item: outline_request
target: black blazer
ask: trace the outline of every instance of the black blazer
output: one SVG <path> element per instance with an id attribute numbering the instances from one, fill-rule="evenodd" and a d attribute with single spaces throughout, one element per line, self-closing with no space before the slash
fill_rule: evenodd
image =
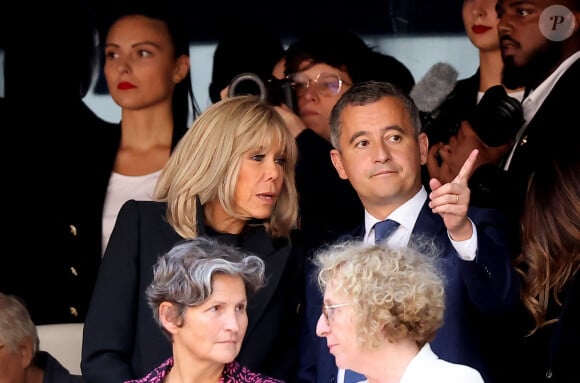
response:
<path id="1" fill-rule="evenodd" d="M 147 304 L 144 292 L 152 280 L 152 268 L 158 257 L 182 239 L 167 222 L 165 217 L 166 207 L 165 203 L 131 200 L 123 204 L 103 260 L 84 328 L 82 360 L 81 365 L 84 378 L 90 383 L 101 383 L 119 382 L 144 376 L 173 354 L 171 345 L 153 319 L 151 309 Z M 298 333 L 298 313 L 303 287 L 303 270 L 302 253 L 287 239 L 273 240 L 261 226 L 247 226 L 237 240 L 238 246 L 261 257 L 265 261 L 268 283 L 254 295 L 249 296 L 248 312 L 249 322 L 245 338 L 237 360 L 252 370 L 285 380 L 293 374 L 296 368 Z M 206 226 L 200 224 L 200 235 L 206 235 Z"/>
<path id="2" fill-rule="evenodd" d="M 430 343 L 433 350 L 441 358 L 451 362 L 465 364 L 477 369 L 485 377 L 487 366 L 480 346 L 479 331 L 476 318 L 481 312 L 494 313 L 507 312 L 513 308 L 518 300 L 519 288 L 518 278 L 511 266 L 504 231 L 505 222 L 502 215 L 496 211 L 489 209 L 470 208 L 469 216 L 477 227 L 478 243 L 477 259 L 473 261 L 464 261 L 459 258 L 448 237 L 447 231 L 440 216 L 431 212 L 426 200 L 413 229 L 412 238 L 432 240 L 439 250 L 439 264 L 445 278 L 446 306 L 443 326 L 438 330 L 435 339 Z M 321 313 L 322 297 L 312 273 L 317 271 L 309 268 L 306 291 L 306 305 L 305 318 L 301 330 L 301 349 L 298 374 L 298 381 L 312 383 L 334 383 L 338 371 L 334 357 L 329 351 L 324 339 L 317 337 L 315 331 L 316 323 Z M 364 223 L 349 236 L 362 240 L 364 233 Z"/>
<path id="3" fill-rule="evenodd" d="M 577 353 L 580 346 L 580 306 L 580 274 L 577 272 L 570 283 L 569 290 L 553 334 L 550 339 L 549 350 L 549 356 L 544 376 L 547 376 L 551 374 L 552 382 L 563 383 L 568 383 L 577 382 L 580 378 L 580 373 L 578 370 L 578 360 Z"/>
<path id="4" fill-rule="evenodd" d="M 35 365 L 44 371 L 44 377 L 41 383 L 83 383 L 83 378 L 79 375 L 71 374 L 54 356 L 47 352 L 43 351 L 39 351 L 35 357 L 34 362 Z"/>
<path id="5" fill-rule="evenodd" d="M 23 203 L 15 203 L 19 208 L 19 219 L 24 220 L 22 224 L 12 224 L 7 236 L 19 238 L 26 233 L 30 239 L 26 244 L 25 255 L 7 257 L 8 264 L 0 268 L 0 291 L 18 295 L 24 300 L 35 324 L 84 322 L 101 260 L 102 248 L 102 221 L 103 209 L 109 181 L 121 139 L 121 124 L 107 122 L 99 118 L 80 98 L 76 102 L 76 111 L 68 109 L 62 114 L 70 120 L 60 120 L 52 130 L 54 137 L 42 143 L 45 149 L 35 153 L 34 170 L 21 170 L 32 185 L 18 184 L 21 188 L 33 191 L 32 199 L 19 195 Z M 185 126 L 174 130 L 172 149 L 187 130 Z M 41 183 L 35 175 L 50 177 L 51 182 Z M 29 130 L 30 139 L 39 140 Z M 38 202 L 41 195 L 45 202 Z"/>
<path id="6" fill-rule="evenodd" d="M 296 137 L 299 154 L 295 175 L 297 189 L 299 194 L 300 224 L 301 234 L 306 247 L 310 252 L 327 243 L 335 240 L 343 233 L 351 230 L 358 225 L 360 217 L 364 212 L 362 204 L 350 182 L 339 177 L 331 161 L 330 152 L 332 145 L 326 140 L 310 129 L 306 129 Z"/>
<path id="7" fill-rule="evenodd" d="M 497 185 L 510 193 L 503 193 L 506 197 L 506 205 L 508 213 L 518 222 L 527 188 L 528 178 L 539 164 L 564 156 L 577 159 L 579 154 L 577 138 L 578 134 L 580 102 L 577 96 L 580 79 L 580 60 L 576 60 L 568 69 L 557 82 L 552 90 L 532 119 L 529 123 L 519 141 L 515 143 L 516 148 L 511 163 L 502 183 Z"/>
<path id="8" fill-rule="evenodd" d="M 527 126 L 524 132 L 514 145 L 515 150 L 507 172 L 501 167 L 483 167 L 477 170 L 472 177 L 470 184 L 480 170 L 486 169 L 485 182 L 488 188 L 487 193 L 495 197 L 496 206 L 505 213 L 510 223 L 508 230 L 512 238 L 519 238 L 521 215 L 529 178 L 537 167 L 556 159 L 578 160 L 579 156 L 577 134 L 580 118 L 577 113 L 580 108 L 580 102 L 577 96 L 577 86 L 580 82 L 580 60 L 577 60 L 564 72 Z M 519 241 L 515 241 L 512 254 L 519 254 Z"/>
<path id="9" fill-rule="evenodd" d="M 560 295 L 562 305 L 557 304 L 551 297 L 548 305 L 547 318 L 560 318 L 557 322 L 542 327 L 530 336 L 527 336 L 533 322 L 530 315 L 522 306 L 518 318 L 517 328 L 511 330 L 520 336 L 517 342 L 518 348 L 511 351 L 513 355 L 520 355 L 516 360 L 511 362 L 501 382 L 513 382 L 515 377 L 519 381 L 533 383 L 577 383 L 580 379 L 580 372 L 578 368 L 578 350 L 580 346 L 580 276 L 577 272 Z"/>
<path id="10" fill-rule="evenodd" d="M 68 109 L 52 130 L 54 137 L 49 141 L 42 142 L 46 149 L 34 152 L 34 171 L 27 170 L 30 185 L 19 183 L 20 189 L 33 190 L 38 198 L 41 194 L 45 202 L 19 203 L 20 209 L 19 215 L 29 223 L 22 225 L 12 224 L 13 232 L 8 232 L 7 237 L 22 236 L 24 226 L 30 240 L 26 241 L 26 251 L 22 256 L 10 257 L 10 264 L 0 268 L 0 291 L 16 294 L 24 300 L 35 324 L 83 322 L 85 318 L 101 258 L 101 232 L 103 203 L 120 136 L 118 125 L 109 123 L 99 118 L 79 98 L 76 111 Z M 51 178 L 49 182 L 42 184 L 33 174 Z M 30 140 L 41 140 L 29 130 Z M 18 196 L 24 201 L 34 200 Z"/>

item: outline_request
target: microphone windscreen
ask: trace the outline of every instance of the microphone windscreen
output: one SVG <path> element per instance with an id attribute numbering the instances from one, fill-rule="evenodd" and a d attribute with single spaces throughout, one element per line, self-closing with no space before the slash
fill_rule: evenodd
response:
<path id="1" fill-rule="evenodd" d="M 437 109 L 444 101 L 454 88 L 458 77 L 458 72 L 454 67 L 446 63 L 440 62 L 433 65 L 421 79 L 416 84 L 410 92 L 410 96 L 420 111 L 430 113 Z"/>

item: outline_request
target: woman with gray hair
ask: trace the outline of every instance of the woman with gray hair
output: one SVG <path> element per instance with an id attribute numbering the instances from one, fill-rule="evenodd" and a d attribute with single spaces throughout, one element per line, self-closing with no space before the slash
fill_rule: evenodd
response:
<path id="1" fill-rule="evenodd" d="M 442 326 L 445 306 L 444 299 L 444 284 L 433 258 L 422 254 L 410 247 L 390 248 L 379 244 L 371 245 L 358 241 L 347 241 L 334 244 L 318 253 L 315 260 L 318 270 L 318 283 L 324 295 L 322 310 L 316 329 L 317 335 L 325 338 L 330 351 L 335 356 L 337 366 L 364 374 L 369 383 L 403 382 L 408 383 L 428 382 L 433 383 L 482 383 L 483 379 L 478 371 L 468 366 L 443 361 L 431 350 L 429 342 L 435 338 L 436 331 Z"/>
<path id="2" fill-rule="evenodd" d="M 135 383 L 155 383 L 167 381 L 242 382 L 253 382 L 276 383 L 281 381 L 251 371 L 234 360 L 239 353 L 248 323 L 246 290 L 254 292 L 264 285 L 265 264 L 260 258 L 229 245 L 208 238 L 200 237 L 195 239 L 178 243 L 168 252 L 159 258 L 154 268 L 152 282 L 146 290 L 146 297 L 156 322 L 172 344 L 173 355 L 143 378 L 129 381 Z"/>
<path id="3" fill-rule="evenodd" d="M 5 383 L 80 383 L 84 380 L 78 375 L 73 375 L 52 356 L 47 352 L 39 350 L 39 339 L 36 327 L 32 320 L 28 311 L 20 299 L 13 295 L 8 295 L 0 292 L 0 382 Z"/>

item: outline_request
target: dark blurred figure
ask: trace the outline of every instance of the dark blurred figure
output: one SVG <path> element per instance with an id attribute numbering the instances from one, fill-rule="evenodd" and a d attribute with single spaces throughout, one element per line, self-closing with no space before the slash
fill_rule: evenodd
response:
<path id="1" fill-rule="evenodd" d="M 523 88 L 510 89 L 502 85 L 501 73 L 503 66 L 497 26 L 498 20 L 495 9 L 496 0 L 463 0 L 461 15 L 465 32 L 471 43 L 478 51 L 478 67 L 472 75 L 456 82 L 452 90 L 432 112 L 423 114 L 423 128 L 429 139 L 429 154 L 426 168 L 424 168 L 424 184 L 428 188 L 429 178 L 437 178 L 446 183 L 456 176 L 459 169 L 471 151 L 476 147 L 479 151 L 474 173 L 468 182 L 472 192 L 470 204 L 481 207 L 498 207 L 502 197 L 497 195 L 494 185 L 488 185 L 494 180 L 488 176 L 500 167 L 502 159 L 512 147 L 516 133 L 523 122 L 522 112 L 519 104 L 523 96 Z M 455 159 L 447 160 L 451 156 Z"/>
<path id="2" fill-rule="evenodd" d="M 487 90 L 502 83 L 501 76 L 503 65 L 497 26 L 498 20 L 495 9 L 496 0 L 462 0 L 461 17 L 465 33 L 473 46 L 478 50 L 478 67 L 472 75 L 456 82 L 452 91 L 440 106 L 441 110 L 433 112 L 431 118 L 435 121 L 423 121 L 425 131 L 429 138 L 430 147 L 440 142 L 447 142 L 457 131 L 453 123 L 449 124 L 448 119 L 453 112 L 459 117 L 466 117 L 474 112 L 475 107 L 482 99 Z M 523 88 L 506 89 L 508 95 L 521 102 L 523 95 Z"/>
<path id="3" fill-rule="evenodd" d="M 7 175 L 18 188 L 16 203 L 10 204 L 16 211 L 10 214 L 12 222 L 7 234 L 8 238 L 28 237 L 26 254 L 4 256 L 0 271 L 0 291 L 12 293 L 22 298 L 26 304 L 33 320 L 37 325 L 51 323 L 82 322 L 86 313 L 100 260 L 99 250 L 100 236 L 93 241 L 85 235 L 80 219 L 90 214 L 95 191 L 90 188 L 82 189 L 85 179 L 97 177 L 92 166 L 95 154 L 102 150 L 98 137 L 112 130 L 113 126 L 97 117 L 82 100 L 89 90 L 96 63 L 96 27 L 91 10 L 83 0 L 79 0 L 76 23 L 70 25 L 70 18 L 57 10 L 50 8 L 41 16 L 32 11 L 26 25 L 27 33 L 19 33 L 20 25 L 16 24 L 8 39 L 5 55 L 5 87 L 7 108 L 6 119 L 17 127 L 11 131 L 21 136 L 14 141 L 23 144 L 29 169 L 23 166 L 16 167 L 14 176 Z M 64 48 L 58 45 L 70 40 L 72 34 L 76 38 L 74 53 L 66 56 L 67 64 L 63 55 L 54 55 Z M 34 8 L 40 12 L 46 9 L 40 4 Z M 38 67 L 38 57 L 42 57 L 42 68 Z M 35 41 L 26 41 L 30 35 Z"/>
<path id="4" fill-rule="evenodd" d="M 267 87 L 268 82 L 272 80 L 272 72 L 275 65 L 284 55 L 284 48 L 280 38 L 276 37 L 271 30 L 257 20 L 232 20 L 224 25 L 224 30 L 219 39 L 214 53 L 211 82 L 209 86 L 210 100 L 214 103 L 228 96 L 230 85 L 237 76 L 244 74 L 252 74 L 257 77 L 246 77 L 247 80 L 240 79 L 232 95 L 251 94 L 259 95 L 263 93 L 258 87 L 260 82 Z"/>
<path id="5" fill-rule="evenodd" d="M 460 160 L 467 158 L 473 149 L 478 149 L 479 153 L 474 168 L 474 172 L 469 181 L 472 206 L 505 209 L 503 197 L 495 184 L 495 174 L 501 171 L 502 161 L 513 145 L 517 131 L 523 123 L 523 111 L 520 102 L 508 94 L 502 85 L 494 85 L 486 91 L 478 104 L 473 106 L 461 105 L 463 97 L 453 93 L 438 111 L 438 118 L 425 126 L 425 132 L 430 138 L 430 147 L 426 166 L 428 173 L 425 174 L 424 183 L 428 188 L 429 178 L 437 178 L 443 182 L 451 182 L 457 175 L 462 164 Z M 431 138 L 442 140 L 432 144 Z"/>

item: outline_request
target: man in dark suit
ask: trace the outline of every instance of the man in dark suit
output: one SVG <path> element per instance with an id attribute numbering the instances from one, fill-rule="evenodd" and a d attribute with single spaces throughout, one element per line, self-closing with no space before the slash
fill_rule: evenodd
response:
<path id="1" fill-rule="evenodd" d="M 503 196 L 505 209 L 509 216 L 511 231 L 518 234 L 530 177 L 535 171 L 555 161 L 578 162 L 578 113 L 580 106 L 577 95 L 580 82 L 580 2 L 576 0 L 527 0 L 524 6 L 517 0 L 498 0 L 496 7 L 499 20 L 498 29 L 504 65 L 503 82 L 508 86 L 526 87 L 522 106 L 525 121 L 516 137 L 516 141 L 505 161 L 504 165 L 495 185 Z M 514 363 L 512 355 L 524 355 L 517 349 L 512 349 L 512 343 L 529 350 L 528 342 L 533 342 L 527 337 L 511 339 L 515 334 L 527 333 L 527 325 L 515 319 L 515 329 L 503 322 L 498 327 L 504 334 L 501 348 L 493 345 L 497 368 L 497 382 L 522 381 L 521 369 L 538 371 L 537 380 L 564 381 L 544 365 L 531 369 L 527 365 L 532 362 L 525 357 L 522 364 Z M 557 336 L 551 339 L 552 349 L 543 356 L 551 362 L 555 372 L 562 361 L 567 360 L 566 353 L 559 352 L 573 337 L 568 335 L 568 342 L 556 341 Z M 568 376 L 569 381 L 578 381 L 578 376 Z M 514 253 L 520 253 L 519 240 Z M 566 339 L 562 332 L 559 339 Z M 559 324 L 565 328 L 566 321 Z"/>
<path id="2" fill-rule="evenodd" d="M 578 156 L 578 149 L 577 135 L 579 102 L 577 95 L 580 82 L 580 9 L 578 0 L 527 0 L 526 12 L 522 15 L 520 3 L 515 0 L 499 0 L 496 6 L 499 19 L 498 28 L 504 65 L 503 74 L 503 82 L 508 86 L 525 87 L 525 96 L 522 102 L 525 121 L 517 135 L 515 144 L 505 162 L 503 180 L 498 186 L 506 190 L 506 204 L 513 215 L 514 222 L 518 223 L 529 177 L 538 165 L 562 156 Z"/>
<path id="3" fill-rule="evenodd" d="M 421 166 L 426 160 L 428 144 L 427 136 L 420 132 L 421 124 L 416 106 L 404 93 L 390 84 L 382 82 L 366 82 L 355 85 L 344 94 L 334 107 L 330 119 L 332 144 L 331 159 L 340 177 L 351 182 L 365 208 L 364 222 L 352 235 L 370 243 L 381 240 L 390 246 L 436 246 L 440 267 L 446 279 L 446 309 L 444 323 L 432 343 L 433 350 L 443 359 L 477 368 L 485 376 L 485 364 L 479 345 L 474 317 L 480 312 L 501 313 L 511 308 L 518 299 L 518 283 L 510 263 L 502 225 L 502 217 L 497 211 L 469 208 L 470 193 L 467 182 L 477 155 L 476 151 L 472 152 L 456 178 L 452 182 L 442 185 L 436 178 L 429 181 L 432 192 L 428 195 L 421 182 Z M 332 345 L 332 354 L 340 353 L 340 344 L 329 335 L 327 344 L 317 339 L 313 330 L 321 314 L 322 298 L 316 288 L 314 278 L 309 278 L 305 324 L 301 341 L 304 352 L 302 356 L 298 380 L 323 383 L 348 382 L 351 372 L 338 369 L 328 347 Z M 385 239 L 379 239 L 385 221 L 396 221 L 395 230 Z"/>

